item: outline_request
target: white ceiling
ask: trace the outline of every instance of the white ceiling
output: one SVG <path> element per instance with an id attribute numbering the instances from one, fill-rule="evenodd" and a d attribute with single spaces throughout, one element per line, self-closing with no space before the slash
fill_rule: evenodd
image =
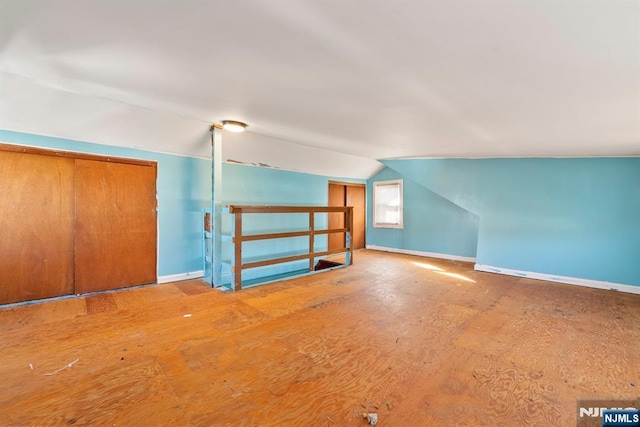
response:
<path id="1" fill-rule="evenodd" d="M 640 0 L 481 0 L 471 1 L 395 0 L 1 0 L 0 5 L 0 128 L 187 155 L 209 156 L 208 125 L 227 118 L 248 122 L 251 132 L 242 137 L 256 146 L 278 140 L 282 165 L 297 164 L 302 171 L 315 160 L 313 153 L 342 153 L 346 164 L 356 165 L 334 175 L 367 177 L 378 165 L 375 159 L 407 157 L 600 156 L 640 155 Z M 289 156 L 293 145 L 311 156 Z M 233 160 L 261 162 L 253 155 Z M 234 157 L 244 157 L 235 149 Z"/>

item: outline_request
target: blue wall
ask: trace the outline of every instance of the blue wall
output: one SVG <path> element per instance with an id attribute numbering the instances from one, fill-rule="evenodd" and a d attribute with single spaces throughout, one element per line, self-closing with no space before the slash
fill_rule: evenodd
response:
<path id="1" fill-rule="evenodd" d="M 158 201 L 158 230 L 159 234 L 158 255 L 158 276 L 164 276 L 202 270 L 202 209 L 210 205 L 211 193 L 211 160 L 170 155 L 51 137 L 0 130 L 0 142 L 87 153 L 156 161 L 158 162 L 158 179 L 157 183 Z"/>
<path id="2" fill-rule="evenodd" d="M 393 169 L 385 168 L 368 181 L 368 200 L 373 200 L 373 182 L 399 179 L 403 179 L 403 218 L 404 228 L 400 229 L 390 228 L 373 228 L 372 223 L 373 214 L 370 209 L 367 215 L 367 244 L 409 250 L 467 257 L 475 257 L 476 253 L 478 230 L 478 220 L 477 216 L 415 182 L 404 177 Z"/>
<path id="3" fill-rule="evenodd" d="M 574 158 L 568 159 L 530 158 L 526 159 L 420 159 L 383 161 L 385 165 L 404 178 L 426 188 L 479 217 L 479 232 L 477 246 L 477 263 L 496 267 L 640 286 L 640 158 Z M 430 212 L 428 207 L 423 213 L 426 217 Z M 419 228 L 410 231 L 422 234 Z"/>

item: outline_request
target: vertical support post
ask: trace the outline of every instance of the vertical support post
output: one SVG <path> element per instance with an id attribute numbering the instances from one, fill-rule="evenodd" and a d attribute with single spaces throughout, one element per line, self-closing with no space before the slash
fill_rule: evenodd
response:
<path id="1" fill-rule="evenodd" d="M 314 269 L 315 255 L 314 257 L 315 247 L 315 214 L 312 210 L 309 214 L 309 233 L 310 231 L 309 238 L 309 271 L 313 271 Z"/>
<path id="2" fill-rule="evenodd" d="M 213 286 L 212 253 L 213 250 L 212 245 L 212 214 L 211 208 L 205 208 L 203 211 L 203 231 L 202 235 L 203 237 L 202 241 L 203 245 L 203 265 L 204 279 L 209 285 Z"/>
<path id="3" fill-rule="evenodd" d="M 349 250 L 347 253 L 347 260 L 346 265 L 353 265 L 353 241 L 352 236 L 354 224 L 353 223 L 353 207 L 347 207 L 347 213 L 346 211 L 347 220 L 347 224 L 348 230 L 346 236 L 346 243 Z"/>
<path id="4" fill-rule="evenodd" d="M 217 129 L 215 125 L 211 127 L 212 137 L 212 228 L 212 236 L 213 240 L 212 249 L 212 275 L 213 285 L 217 287 L 221 286 L 222 256 L 222 237 L 221 233 L 222 215 L 222 133 L 221 129 Z"/>
<path id="5" fill-rule="evenodd" d="M 242 287 L 242 208 L 236 208 L 234 217 L 234 257 L 233 262 L 234 290 L 239 291 Z"/>

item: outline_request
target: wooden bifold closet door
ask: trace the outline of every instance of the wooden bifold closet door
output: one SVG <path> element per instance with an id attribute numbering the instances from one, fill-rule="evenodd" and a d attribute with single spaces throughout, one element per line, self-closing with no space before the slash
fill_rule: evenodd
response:
<path id="1" fill-rule="evenodd" d="M 2 144 L 0 148 L 0 304 L 4 304 L 74 294 L 79 294 L 154 283 L 157 281 L 157 218 L 156 183 L 157 167 L 154 162 L 110 158 L 74 153 L 57 152 Z"/>
<path id="2" fill-rule="evenodd" d="M 88 160 L 76 160 L 76 221 L 75 244 L 75 293 L 85 293 L 153 283 L 156 283 L 156 243 L 157 239 L 156 216 L 156 168 L 148 166 Z"/>
<path id="3" fill-rule="evenodd" d="M 74 256 L 74 159 L 0 151 L 0 303 L 3 304 L 73 294 Z"/>

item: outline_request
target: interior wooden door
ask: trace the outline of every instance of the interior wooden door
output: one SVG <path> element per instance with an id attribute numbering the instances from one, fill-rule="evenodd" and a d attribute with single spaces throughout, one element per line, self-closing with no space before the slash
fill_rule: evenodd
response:
<path id="1" fill-rule="evenodd" d="M 330 183 L 328 192 L 329 206 L 334 206 L 338 207 L 345 206 L 346 200 L 346 190 L 344 185 Z M 344 235 L 343 233 L 332 233 L 328 235 L 328 249 L 331 250 L 343 248 L 345 244 Z M 328 213 L 328 228 L 343 228 L 345 225 L 343 213 Z"/>
<path id="2" fill-rule="evenodd" d="M 157 261 L 156 167 L 153 166 L 78 159 L 76 165 L 75 293 L 86 293 L 153 283 L 157 281 L 156 265 Z"/>
<path id="3" fill-rule="evenodd" d="M 366 211 L 366 189 L 365 185 L 329 182 L 329 206 L 352 206 L 354 215 L 352 239 L 353 249 L 361 249 L 365 247 Z M 329 250 L 342 248 L 345 244 L 344 235 L 338 233 L 329 235 Z M 328 218 L 329 228 L 340 228 L 344 227 L 344 215 L 340 213 L 330 213 Z"/>
<path id="4" fill-rule="evenodd" d="M 365 202 L 366 198 L 366 192 L 364 186 L 347 185 L 346 188 L 346 206 L 353 206 L 353 225 L 352 242 L 354 250 L 365 248 L 366 211 L 366 206 Z"/>
<path id="5" fill-rule="evenodd" d="M 74 159 L 6 151 L 0 151 L 0 304 L 10 303 L 73 294 L 74 260 L 74 241 L 73 237 L 74 221 Z"/>

